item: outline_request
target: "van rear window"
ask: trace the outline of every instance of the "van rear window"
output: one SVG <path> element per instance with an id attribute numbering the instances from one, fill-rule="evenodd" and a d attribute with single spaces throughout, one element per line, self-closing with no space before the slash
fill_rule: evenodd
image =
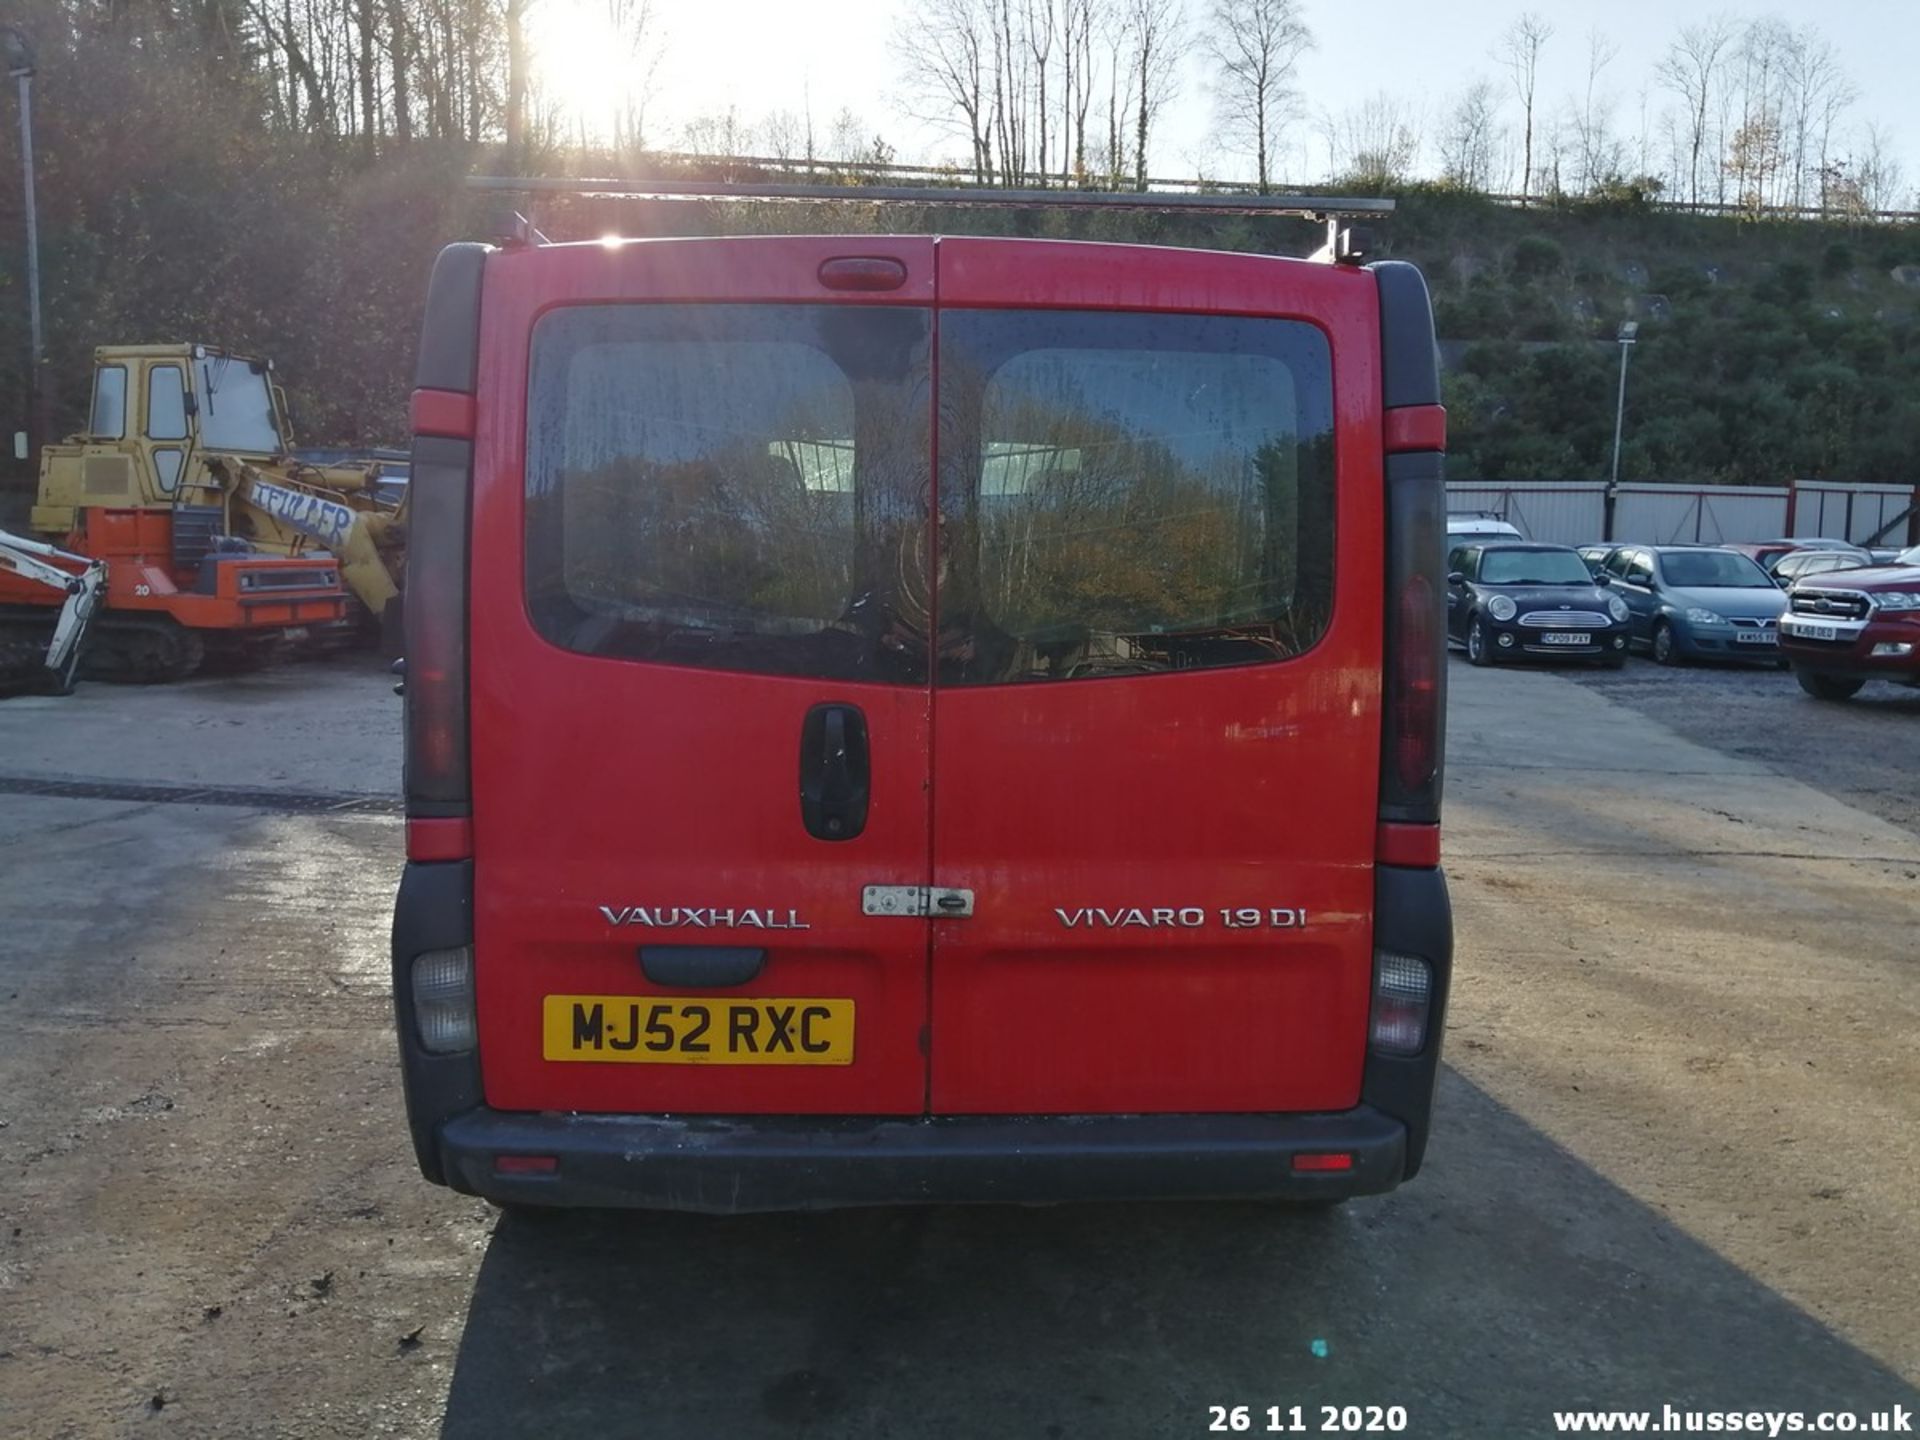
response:
<path id="1" fill-rule="evenodd" d="M 959 311 L 943 314 L 940 334 L 941 682 L 958 684 L 1070 679 L 1265 662 L 1299 654 L 1323 634 L 1331 609 L 1334 495 L 1330 351 L 1323 333 L 1305 322 L 1224 316 L 1028 311 Z"/>
<path id="2" fill-rule="evenodd" d="M 552 312 L 535 329 L 529 389 L 526 550 L 529 609 L 536 628 L 552 643 L 590 654 L 756 672 L 924 684 L 929 595 L 924 563 L 930 459 L 930 315 L 894 306 L 709 305 L 583 306 Z"/>
<path id="3" fill-rule="evenodd" d="M 1224 316 L 1036 311 L 950 311 L 940 318 L 939 565 L 931 566 L 933 317 L 926 310 L 884 306 L 662 304 L 577 307 L 551 312 L 535 329 L 528 400 L 526 557 L 529 611 L 548 641 L 587 654 L 746 671 L 924 685 L 932 648 L 944 685 L 1066 680 L 1276 661 L 1305 651 L 1324 633 L 1332 604 L 1334 502 L 1331 359 L 1324 333 L 1304 322 Z"/>

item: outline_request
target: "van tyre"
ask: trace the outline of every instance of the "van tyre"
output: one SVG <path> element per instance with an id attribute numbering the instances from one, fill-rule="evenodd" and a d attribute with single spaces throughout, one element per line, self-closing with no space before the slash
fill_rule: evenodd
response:
<path id="1" fill-rule="evenodd" d="M 1804 669 L 1796 669 L 1796 678 L 1803 691 L 1816 699 L 1833 702 L 1843 702 L 1851 698 L 1863 687 L 1863 680 L 1828 675 Z"/>
<path id="2" fill-rule="evenodd" d="M 1494 664 L 1490 645 L 1482 622 L 1476 615 L 1470 622 L 1466 645 L 1467 656 L 1472 665 L 1483 667 Z"/>
<path id="3" fill-rule="evenodd" d="M 1656 623 L 1651 642 L 1652 656 L 1657 663 L 1675 667 L 1683 662 L 1673 628 L 1669 622 L 1663 619 Z"/>

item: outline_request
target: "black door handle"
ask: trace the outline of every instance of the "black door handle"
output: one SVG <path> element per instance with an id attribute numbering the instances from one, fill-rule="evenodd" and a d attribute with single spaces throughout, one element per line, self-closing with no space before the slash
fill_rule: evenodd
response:
<path id="1" fill-rule="evenodd" d="M 838 702 L 813 706 L 804 719 L 800 744 L 799 787 L 802 820 L 809 834 L 828 842 L 852 839 L 863 831 L 867 814 L 870 785 L 868 733 L 864 713 L 856 706 Z"/>

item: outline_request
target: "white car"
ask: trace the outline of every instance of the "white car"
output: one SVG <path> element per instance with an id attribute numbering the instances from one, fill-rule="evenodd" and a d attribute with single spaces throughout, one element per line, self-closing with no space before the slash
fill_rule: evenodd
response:
<path id="1" fill-rule="evenodd" d="M 1458 514 L 1449 516 L 1447 520 L 1447 534 L 1450 541 L 1460 538 L 1487 539 L 1501 538 L 1510 539 L 1526 539 L 1517 527 L 1506 521 L 1487 514 Z"/>

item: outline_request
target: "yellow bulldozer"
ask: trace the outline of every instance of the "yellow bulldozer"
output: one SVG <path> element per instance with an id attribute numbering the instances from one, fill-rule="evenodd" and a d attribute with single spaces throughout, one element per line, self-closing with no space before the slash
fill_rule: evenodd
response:
<path id="1" fill-rule="evenodd" d="M 209 645 L 260 649 L 291 633 L 348 620 L 393 633 L 404 558 L 408 506 L 404 456 L 302 458 L 295 453 L 284 396 L 267 361 L 204 345 L 103 346 L 95 350 L 92 402 L 87 430 L 42 450 L 38 491 L 28 524 L 38 539 L 107 565 L 110 579 L 105 612 L 88 649 L 102 652 L 89 673 L 116 673 L 108 653 L 123 630 L 138 643 L 126 669 L 133 678 L 171 680 L 191 671 Z M 303 609 L 268 603 L 285 592 L 315 589 L 315 603 Z M 337 597 L 329 606 L 318 593 L 330 583 Z M 303 562 L 276 576 L 275 562 Z M 232 599 L 232 604 L 201 603 L 211 597 Z"/>

